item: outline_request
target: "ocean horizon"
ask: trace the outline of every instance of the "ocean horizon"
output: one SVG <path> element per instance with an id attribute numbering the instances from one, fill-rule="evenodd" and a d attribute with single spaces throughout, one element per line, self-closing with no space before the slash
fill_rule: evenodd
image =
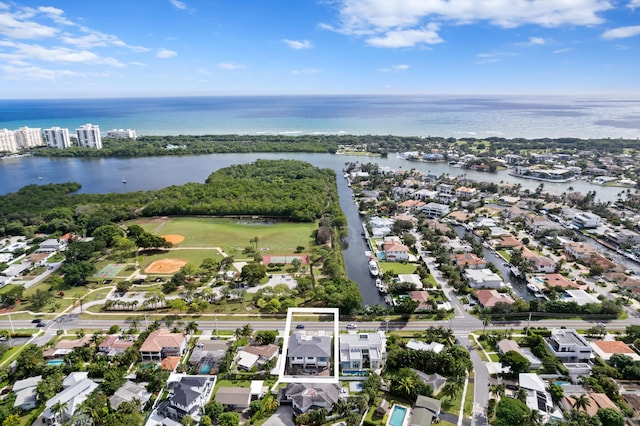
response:
<path id="1" fill-rule="evenodd" d="M 0 100 L 0 128 L 16 129 L 23 126 L 45 128 L 57 126 L 72 130 L 86 123 L 98 124 L 103 133 L 111 129 L 135 129 L 139 135 L 267 134 L 280 135 L 307 135 L 336 134 L 471 138 L 501 137 L 508 138 L 612 138 L 636 139 L 640 137 L 640 98 L 622 98 L 559 96 L 528 96 L 360 95 L 263 96 L 149 97 L 89 99 L 26 99 Z"/>

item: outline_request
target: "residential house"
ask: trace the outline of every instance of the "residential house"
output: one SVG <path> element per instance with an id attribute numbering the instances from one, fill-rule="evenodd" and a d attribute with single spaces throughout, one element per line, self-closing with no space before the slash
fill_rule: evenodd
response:
<path id="1" fill-rule="evenodd" d="M 604 393 L 590 392 L 586 394 L 589 402 L 588 402 L 585 410 L 588 416 L 592 417 L 597 415 L 597 411 L 602 408 L 609 408 L 616 411 L 620 411 L 619 407 Z M 578 397 L 581 395 L 567 395 L 565 394 L 560 403 L 561 408 L 567 411 L 571 411 L 574 407 L 575 401 L 574 397 Z"/>
<path id="2" fill-rule="evenodd" d="M 423 201 L 428 200 L 434 200 L 438 197 L 438 192 L 436 191 L 426 189 L 422 189 L 417 191 L 416 191 L 413 196 L 418 199 Z"/>
<path id="3" fill-rule="evenodd" d="M 564 252 L 572 259 L 585 261 L 591 258 L 597 252 L 594 247 L 586 243 L 580 242 L 568 242 L 564 244 Z"/>
<path id="4" fill-rule="evenodd" d="M 140 404 L 143 408 L 151 397 L 151 393 L 147 391 L 145 387 L 139 384 L 127 380 L 109 399 L 111 407 L 115 410 L 124 402 L 130 402 L 136 399 L 141 402 Z"/>
<path id="5" fill-rule="evenodd" d="M 180 356 L 167 356 L 161 361 L 159 366 L 160 368 L 171 372 L 175 371 L 179 364 L 180 364 L 181 358 Z"/>
<path id="6" fill-rule="evenodd" d="M 547 390 L 544 382 L 539 375 L 532 373 L 519 373 L 519 388 L 527 390 L 527 395 L 525 403 L 530 410 L 537 410 L 544 416 L 552 412 L 553 410 L 553 402 L 550 394 Z"/>
<path id="7" fill-rule="evenodd" d="M 41 424 L 52 425 L 61 424 L 70 420 L 76 411 L 93 391 L 98 387 L 97 383 L 90 379 L 84 378 L 76 381 L 74 377 L 73 384 L 68 385 L 63 382 L 63 390 L 45 403 L 45 408 L 41 415 L 41 420 L 36 420 L 35 424 Z M 60 414 L 54 412 L 50 409 L 58 402 L 64 404 L 65 408 L 64 412 Z"/>
<path id="8" fill-rule="evenodd" d="M 534 214 L 530 214 L 524 217 L 526 228 L 535 234 L 538 234 L 545 231 L 559 230 L 563 229 L 561 225 L 543 216 L 538 215 Z"/>
<path id="9" fill-rule="evenodd" d="M 440 393 L 444 386 L 447 382 L 447 378 L 436 373 L 430 375 L 418 370 L 411 368 L 418 376 L 423 382 L 431 387 L 433 391 L 433 395 Z"/>
<path id="10" fill-rule="evenodd" d="M 605 238 L 612 242 L 618 246 L 634 246 L 640 244 L 640 234 L 634 231 L 623 228 L 605 233 Z"/>
<path id="11" fill-rule="evenodd" d="M 592 357 L 592 348 L 582 335 L 571 329 L 557 329 L 552 331 L 551 336 L 545 340 L 553 355 L 560 359 L 560 361 L 573 363 L 578 362 L 588 362 Z"/>
<path id="12" fill-rule="evenodd" d="M 608 361 L 613 355 L 618 354 L 627 356 L 631 358 L 635 361 L 640 361 L 640 355 L 625 343 L 617 340 L 597 340 L 590 343 L 596 355 L 600 356 L 603 360 Z"/>
<path id="13" fill-rule="evenodd" d="M 542 363 L 540 359 L 533 354 L 528 348 L 521 348 L 517 342 L 513 340 L 507 339 L 501 339 L 497 344 L 499 354 L 505 354 L 510 351 L 514 351 L 516 352 L 528 360 L 529 360 L 531 369 L 538 369 L 542 367 Z"/>
<path id="14" fill-rule="evenodd" d="M 423 213 L 427 216 L 433 218 L 437 218 L 442 217 L 448 214 L 450 210 L 448 205 L 444 204 L 436 203 L 432 202 L 427 204 L 423 207 Z"/>
<path id="15" fill-rule="evenodd" d="M 423 288 L 423 284 L 419 275 L 417 274 L 398 274 L 397 279 L 398 283 L 410 283 L 414 285 L 416 289 L 421 289 Z"/>
<path id="16" fill-rule="evenodd" d="M 521 242 L 511 235 L 501 236 L 494 244 L 497 249 L 503 248 L 516 249 L 523 247 L 523 245 Z"/>
<path id="17" fill-rule="evenodd" d="M 302 333 L 293 333 L 290 338 L 287 357 L 291 367 L 311 368 L 326 368 L 330 366 L 331 352 L 331 336 L 325 335 L 310 336 Z"/>
<path id="18" fill-rule="evenodd" d="M 172 377 L 178 380 L 169 380 L 167 387 L 169 390 L 169 397 L 158 406 L 158 412 L 172 420 L 179 421 L 184 417 L 188 415 L 198 422 L 200 418 L 200 413 L 206 403 L 208 402 L 214 387 L 215 380 L 210 380 L 210 377 L 194 376 L 185 376 L 177 375 Z"/>
<path id="19" fill-rule="evenodd" d="M 424 202 L 419 200 L 411 199 L 412 200 L 407 200 L 397 204 L 398 211 L 405 213 L 410 212 L 415 212 L 421 209 L 425 204 Z"/>
<path id="20" fill-rule="evenodd" d="M 469 200 L 476 196 L 478 192 L 477 189 L 461 186 L 456 189 L 455 192 L 456 197 L 461 200 Z"/>
<path id="21" fill-rule="evenodd" d="M 86 345 L 90 343 L 91 336 L 84 336 L 79 339 L 59 340 L 53 348 L 49 348 L 43 351 L 43 355 L 45 359 L 57 358 L 61 358 L 65 355 L 71 352 L 75 349 Z"/>
<path id="22" fill-rule="evenodd" d="M 279 351 L 279 345 L 270 344 L 268 345 L 252 345 L 243 347 L 238 351 L 237 358 L 237 362 L 238 368 L 248 371 L 250 370 L 255 366 L 261 366 L 278 355 Z"/>
<path id="23" fill-rule="evenodd" d="M 384 356 L 386 352 L 386 342 L 383 331 L 376 333 L 367 333 L 345 334 L 340 334 L 340 365 L 342 370 L 349 369 L 371 369 L 375 370 L 381 368 L 384 360 Z"/>
<path id="24" fill-rule="evenodd" d="M 249 407 L 251 400 L 251 387 L 219 387 L 214 398 L 218 402 L 223 405 L 225 409 L 241 411 Z"/>
<path id="25" fill-rule="evenodd" d="M 602 302 L 591 294 L 581 289 L 568 289 L 564 291 L 566 297 L 563 297 L 563 301 L 570 302 L 574 302 L 580 306 L 583 306 L 587 304 L 598 304 Z"/>
<path id="26" fill-rule="evenodd" d="M 15 382 L 12 389 L 16 396 L 13 407 L 19 408 L 23 411 L 27 411 L 36 407 L 37 403 L 37 395 L 36 388 L 42 379 L 41 375 L 31 377 L 21 380 Z"/>
<path id="27" fill-rule="evenodd" d="M 373 217 L 369 220 L 369 224 L 371 228 L 371 233 L 372 237 L 377 238 L 382 238 L 387 235 L 391 233 L 394 224 L 394 220 L 389 218 L 382 218 L 377 216 Z"/>
<path id="28" fill-rule="evenodd" d="M 405 261 L 409 260 L 409 247 L 394 239 L 389 240 L 385 240 L 382 246 L 384 252 L 385 260 L 390 261 Z"/>
<path id="29" fill-rule="evenodd" d="M 435 219 L 424 219 L 424 224 L 427 228 L 428 229 L 444 234 L 448 233 L 451 230 L 448 225 L 439 221 Z"/>
<path id="30" fill-rule="evenodd" d="M 56 239 L 48 239 L 40 243 L 39 247 L 36 251 L 40 252 L 51 253 L 58 251 L 66 247 L 65 241 L 60 241 Z"/>
<path id="31" fill-rule="evenodd" d="M 119 335 L 107 335 L 103 340 L 98 346 L 98 352 L 110 357 L 125 353 L 128 348 L 133 346 L 135 342 L 132 340 L 125 340 L 121 339 Z"/>
<path id="32" fill-rule="evenodd" d="M 193 366 L 202 374 L 215 374 L 218 370 L 220 364 L 225 355 L 230 344 L 228 340 L 211 339 L 201 337 L 196 344 L 189 358 L 189 364 Z"/>
<path id="33" fill-rule="evenodd" d="M 458 266 L 462 266 L 471 269 L 481 269 L 486 268 L 487 264 L 485 260 L 477 256 L 473 253 L 459 253 L 452 256 L 454 263 Z"/>
<path id="34" fill-rule="evenodd" d="M 484 269 L 466 269 L 464 273 L 465 278 L 469 281 L 469 285 L 473 288 L 499 288 L 505 285 L 499 275 L 486 268 Z"/>
<path id="35" fill-rule="evenodd" d="M 414 291 L 408 291 L 408 297 L 419 304 L 416 307 L 415 312 L 421 312 L 431 310 L 433 306 L 429 302 L 429 292 L 424 290 L 418 290 Z"/>
<path id="36" fill-rule="evenodd" d="M 289 383 L 284 392 L 284 400 L 291 403 L 294 414 L 298 415 L 314 409 L 324 408 L 327 412 L 331 412 L 334 404 L 338 401 L 341 389 L 338 384 L 321 384 Z"/>
<path id="37" fill-rule="evenodd" d="M 528 261 L 531 266 L 532 272 L 537 273 L 551 273 L 555 272 L 556 264 L 553 260 L 544 256 L 538 254 L 524 247 L 522 251 L 522 257 Z"/>
<path id="38" fill-rule="evenodd" d="M 558 287 L 565 289 L 575 289 L 586 288 L 586 285 L 577 283 L 578 282 L 567 279 L 564 275 L 552 273 L 554 274 L 546 274 L 540 277 L 544 283 L 547 288 Z"/>
<path id="39" fill-rule="evenodd" d="M 491 289 L 480 289 L 475 291 L 475 295 L 480 305 L 485 308 L 490 308 L 494 307 L 498 303 L 504 303 L 511 304 L 515 303 L 514 299 L 510 295 L 506 293 L 501 293 L 495 290 Z"/>
<path id="40" fill-rule="evenodd" d="M 474 250 L 470 244 L 464 242 L 458 238 L 450 239 L 446 237 L 443 237 L 443 241 L 442 243 L 444 247 L 448 250 L 453 253 L 470 253 Z"/>
<path id="41" fill-rule="evenodd" d="M 579 229 L 583 229 L 596 228 L 601 225 L 602 221 L 601 217 L 593 213 L 589 212 L 579 212 L 573 219 L 572 224 Z"/>
<path id="42" fill-rule="evenodd" d="M 142 360 L 160 361 L 169 356 L 182 356 L 186 350 L 187 340 L 185 336 L 181 333 L 173 333 L 166 329 L 160 329 L 151 332 L 140 348 L 140 352 Z"/>
<path id="43" fill-rule="evenodd" d="M 409 426 L 431 426 L 435 419 L 439 417 L 441 410 L 441 402 L 440 400 L 422 395 L 418 395 L 410 421 Z"/>
<path id="44" fill-rule="evenodd" d="M 514 206 L 518 203 L 520 202 L 520 197 L 516 197 L 504 195 L 498 198 L 498 204 L 505 206 Z M 506 214 L 510 214 L 512 212 L 510 212 Z M 521 211 L 522 209 L 517 208 Z"/>

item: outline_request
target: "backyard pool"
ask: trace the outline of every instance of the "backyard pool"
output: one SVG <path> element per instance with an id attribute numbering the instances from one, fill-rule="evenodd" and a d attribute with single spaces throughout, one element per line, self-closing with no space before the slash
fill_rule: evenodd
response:
<path id="1" fill-rule="evenodd" d="M 407 408 L 399 405 L 394 405 L 392 409 L 390 417 L 387 423 L 388 426 L 402 426 L 407 413 Z"/>
<path id="2" fill-rule="evenodd" d="M 209 374 L 209 373 L 211 370 L 211 364 L 209 363 L 203 363 L 200 368 L 199 373 L 200 374 Z"/>
<path id="3" fill-rule="evenodd" d="M 64 362 L 64 360 L 62 359 L 53 359 L 48 361 L 47 360 L 47 365 L 50 366 L 58 366 L 63 364 Z"/>

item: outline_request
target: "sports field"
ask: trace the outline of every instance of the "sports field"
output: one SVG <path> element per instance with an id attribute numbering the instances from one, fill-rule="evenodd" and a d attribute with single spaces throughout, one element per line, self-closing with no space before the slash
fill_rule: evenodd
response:
<path id="1" fill-rule="evenodd" d="M 110 263 L 105 266 L 97 272 L 94 276 L 98 278 L 107 279 L 115 279 L 118 275 L 127 265 L 126 263 Z"/>
<path id="2" fill-rule="evenodd" d="M 308 249 L 312 240 L 312 236 L 318 224 L 311 223 L 265 222 L 249 219 L 243 220 L 219 218 L 177 217 L 157 217 L 140 219 L 127 223 L 140 225 L 147 231 L 160 236 L 168 236 L 172 239 L 177 239 L 179 235 L 185 239 L 175 245 L 176 248 L 189 247 L 221 247 L 226 253 L 236 252 L 252 245 L 251 241 L 254 237 L 258 237 L 258 249 L 266 255 L 270 252 L 280 255 L 293 254 L 297 246 L 303 246 Z"/>

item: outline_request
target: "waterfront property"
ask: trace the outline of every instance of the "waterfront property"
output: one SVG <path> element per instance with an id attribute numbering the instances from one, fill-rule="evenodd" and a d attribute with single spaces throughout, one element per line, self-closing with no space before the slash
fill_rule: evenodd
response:
<path id="1" fill-rule="evenodd" d="M 408 408 L 400 405 L 394 404 L 391 409 L 391 413 L 387 422 L 387 426 L 404 426 L 404 421 L 406 417 L 408 412 Z"/>

